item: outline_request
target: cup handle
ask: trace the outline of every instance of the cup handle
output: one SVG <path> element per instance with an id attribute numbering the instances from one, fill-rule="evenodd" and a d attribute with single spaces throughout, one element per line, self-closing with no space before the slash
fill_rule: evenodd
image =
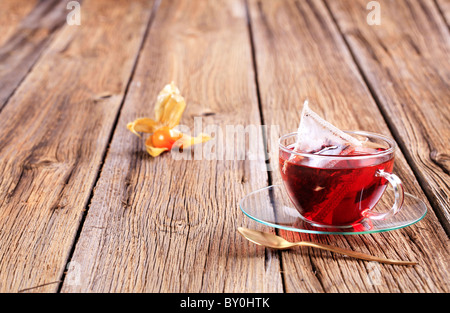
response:
<path id="1" fill-rule="evenodd" d="M 394 174 L 388 173 L 383 170 L 378 170 L 376 174 L 377 177 L 382 177 L 386 179 L 390 183 L 394 190 L 395 198 L 394 204 L 390 210 L 386 213 L 368 212 L 367 217 L 373 220 L 382 220 L 393 216 L 399 212 L 402 207 L 404 199 L 404 189 L 401 181 L 399 177 Z"/>

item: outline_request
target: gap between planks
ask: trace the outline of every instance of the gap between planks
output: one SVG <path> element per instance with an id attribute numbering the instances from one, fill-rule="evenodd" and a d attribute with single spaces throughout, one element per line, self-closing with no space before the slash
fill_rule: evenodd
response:
<path id="1" fill-rule="evenodd" d="M 260 87 L 258 77 L 258 70 L 256 58 L 255 42 L 254 41 L 252 24 L 250 14 L 250 10 L 248 0 L 244 0 L 248 32 L 249 34 L 249 41 L 251 50 L 252 66 L 253 66 L 254 78 L 256 89 L 258 105 L 259 113 L 261 124 L 261 128 L 263 144 L 265 156 L 265 165 L 267 169 L 267 178 L 268 186 L 271 186 L 273 183 L 273 178 L 272 173 L 270 169 L 270 163 L 268 145 L 268 139 L 266 131 L 264 127 L 265 121 L 261 98 Z M 285 271 L 283 267 L 283 260 L 282 262 L 283 255 L 281 251 L 276 251 L 279 257 L 279 261 L 280 273 L 283 291 L 283 293 L 286 293 Z M 280 236 L 279 230 L 275 227 L 275 233 Z"/>
<path id="2" fill-rule="evenodd" d="M 50 25 L 49 33 L 46 38 L 41 40 L 42 44 L 41 48 L 38 47 L 34 49 L 38 53 L 34 55 L 32 53 L 26 56 L 33 60 L 27 66 L 28 68 L 23 72 L 19 69 L 18 74 L 23 76 L 18 78 L 13 86 L 7 86 L 6 90 L 0 90 L 0 114 L 8 104 L 10 99 L 15 95 L 16 91 L 20 87 L 27 77 L 29 73 L 31 73 L 34 67 L 45 53 L 61 29 L 65 22 L 64 15 L 55 18 Z M 36 16 L 40 11 L 42 15 L 41 19 L 44 19 L 49 7 L 51 7 L 55 4 L 51 1 L 43 2 L 39 0 L 16 28 L 20 31 L 22 27 L 22 32 L 27 28 L 23 25 L 26 20 Z M 2 48 L 8 44 L 9 39 L 3 43 Z M 20 33 L 13 33 L 12 36 L 19 34 Z M 45 28 L 41 25 L 39 25 L 39 28 Z M 41 8 L 45 5 L 44 9 Z M 84 0 L 78 0 L 81 2 Z M 16 67 L 16 64 L 12 65 Z M 4 94 L 8 94 L 5 97 Z"/>
<path id="3" fill-rule="evenodd" d="M 91 191 L 77 230 L 69 255 L 66 262 L 65 269 L 67 269 L 71 261 L 83 227 L 94 193 L 96 186 L 103 170 L 104 164 L 109 152 L 109 148 L 114 134 L 117 127 L 119 117 L 129 90 L 129 88 L 135 74 L 138 62 L 141 55 L 144 44 L 159 7 L 161 0 L 155 0 L 146 27 L 145 31 L 142 37 L 136 57 L 133 65 L 132 70 L 127 82 L 121 102 L 113 123 L 111 129 L 108 139 L 108 143 L 103 153 L 99 168 Z M 66 277 L 66 271 L 64 271 L 61 278 L 58 283 L 57 293 L 60 293 Z"/>

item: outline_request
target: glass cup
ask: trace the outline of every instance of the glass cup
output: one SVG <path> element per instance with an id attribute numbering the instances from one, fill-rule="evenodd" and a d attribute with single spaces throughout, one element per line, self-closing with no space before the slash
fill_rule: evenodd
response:
<path id="1" fill-rule="evenodd" d="M 346 131 L 346 133 L 360 140 L 364 144 L 350 154 L 344 155 L 330 155 L 298 152 L 294 151 L 297 133 L 293 133 L 282 136 L 279 140 L 279 164 L 282 180 L 291 201 L 304 219 L 318 226 L 349 227 L 367 218 L 375 220 L 386 219 L 396 214 L 402 208 L 404 193 L 401 181 L 396 175 L 392 174 L 396 144 L 394 140 L 379 134 L 359 131 Z M 392 185 L 395 195 L 394 204 L 388 212 L 380 213 L 373 210 L 385 191 L 388 183 Z"/>

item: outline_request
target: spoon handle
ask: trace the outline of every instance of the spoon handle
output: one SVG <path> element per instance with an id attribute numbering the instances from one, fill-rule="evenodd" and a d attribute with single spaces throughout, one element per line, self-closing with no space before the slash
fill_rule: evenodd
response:
<path id="1" fill-rule="evenodd" d="M 316 248 L 333 252 L 338 253 L 352 257 L 370 261 L 374 261 L 376 262 L 389 264 L 400 265 L 416 265 L 418 262 L 405 261 L 395 260 L 378 257 L 373 256 L 362 253 L 349 250 L 337 247 L 317 243 L 302 241 L 304 242 L 297 242 L 296 245 L 301 246 L 306 246 Z"/>

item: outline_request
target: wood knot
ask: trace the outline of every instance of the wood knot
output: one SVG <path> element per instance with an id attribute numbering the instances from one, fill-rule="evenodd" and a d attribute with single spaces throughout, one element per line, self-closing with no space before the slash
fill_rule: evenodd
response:
<path id="1" fill-rule="evenodd" d="M 450 155 L 449 155 L 445 153 L 441 153 L 438 151 L 434 149 L 433 148 L 430 152 L 430 158 L 434 164 L 441 168 L 446 174 L 450 174 Z"/>

